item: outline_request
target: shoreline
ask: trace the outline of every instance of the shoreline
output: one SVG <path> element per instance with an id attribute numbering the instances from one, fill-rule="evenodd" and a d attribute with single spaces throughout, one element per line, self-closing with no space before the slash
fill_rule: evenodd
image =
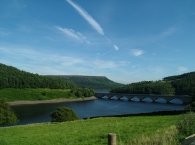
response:
<path id="1" fill-rule="evenodd" d="M 61 98 L 49 100 L 44 100 L 28 101 L 21 101 L 7 102 L 11 105 L 9 106 L 22 105 L 28 105 L 33 104 L 31 105 L 38 104 L 45 104 L 56 103 L 71 102 L 75 102 L 88 101 L 98 99 L 94 96 L 90 97 L 84 98 L 73 99 L 69 98 L 70 99 Z"/>

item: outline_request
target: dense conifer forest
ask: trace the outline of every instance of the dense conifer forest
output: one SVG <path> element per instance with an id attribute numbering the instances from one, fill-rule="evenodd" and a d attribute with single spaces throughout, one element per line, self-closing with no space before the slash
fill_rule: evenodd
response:
<path id="1" fill-rule="evenodd" d="M 36 74 L 31 73 L 23 71 L 20 70 L 14 67 L 5 65 L 0 63 L 0 89 L 7 88 L 41 88 L 60 89 L 68 89 L 75 88 L 76 86 L 75 84 L 69 81 L 66 81 L 59 78 L 54 78 L 43 76 Z"/>
<path id="2" fill-rule="evenodd" d="M 1 94 L 0 95 L 0 99 L 5 98 L 9 100 L 16 100 L 20 98 L 20 99 L 25 100 L 40 99 L 38 100 L 51 99 L 54 97 L 50 95 L 53 92 L 56 98 L 57 97 L 63 96 L 65 98 L 69 97 L 73 97 L 75 96 L 79 98 L 84 97 L 89 97 L 94 95 L 94 91 L 90 88 L 80 88 L 75 84 L 71 81 L 62 79 L 63 78 L 56 77 L 40 76 L 42 75 L 35 74 L 20 70 L 14 67 L 5 65 L 0 63 L 0 90 Z M 70 93 L 66 92 L 62 92 L 58 89 L 68 89 Z M 56 89 L 56 91 L 55 92 L 51 90 L 52 89 Z M 37 92 L 39 92 L 42 91 L 42 92 L 37 94 Z M 49 90 L 44 90 L 45 89 L 51 89 Z M 34 93 L 34 95 L 31 94 Z M 23 95 L 26 94 L 26 96 Z"/>
<path id="3" fill-rule="evenodd" d="M 195 96 L 195 72 L 191 72 L 185 74 L 173 76 L 166 77 L 161 81 L 144 81 L 136 83 L 133 83 L 126 85 L 125 86 L 112 89 L 111 90 L 110 92 L 115 93 L 122 93 L 141 94 L 165 94 L 182 95 L 186 95 Z"/>
<path id="4" fill-rule="evenodd" d="M 86 76 L 70 75 L 60 75 L 52 76 L 51 74 L 51 77 L 58 77 L 63 79 L 66 80 L 70 81 L 76 84 L 79 87 L 84 88 L 88 87 L 86 88 L 101 89 L 110 89 L 123 86 L 124 84 L 114 82 L 114 81 L 108 79 L 107 77 L 103 76 Z"/>

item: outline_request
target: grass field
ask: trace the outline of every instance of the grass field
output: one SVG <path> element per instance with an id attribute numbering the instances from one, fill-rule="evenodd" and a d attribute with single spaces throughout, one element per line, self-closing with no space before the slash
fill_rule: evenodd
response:
<path id="1" fill-rule="evenodd" d="M 173 116 L 150 116 L 128 117 L 113 117 L 92 119 L 86 120 L 82 120 L 70 122 L 58 123 L 34 124 L 21 126 L 5 127 L 0 128 L 0 144 L 3 145 L 107 145 L 107 137 L 108 133 L 117 133 L 117 145 L 143 144 L 141 142 L 143 141 L 145 145 L 149 141 L 156 145 L 164 144 L 162 140 L 169 142 L 165 144 L 169 144 L 174 145 L 175 141 L 173 141 L 177 133 L 177 131 L 174 126 L 178 119 L 179 115 Z M 156 141 L 152 141 L 154 137 Z"/>
<path id="2" fill-rule="evenodd" d="M 8 88 L 6 89 L 0 89 L 0 99 L 5 99 L 9 102 L 16 101 L 27 100 L 31 101 L 36 100 L 49 100 L 59 98 L 78 98 L 69 91 L 71 90 L 54 89 L 29 89 L 31 88 L 25 89 L 20 89 Z"/>

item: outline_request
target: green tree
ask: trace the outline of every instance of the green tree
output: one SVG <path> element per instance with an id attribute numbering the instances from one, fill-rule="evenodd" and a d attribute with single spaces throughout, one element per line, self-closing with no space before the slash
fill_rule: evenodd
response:
<path id="1" fill-rule="evenodd" d="M 52 121 L 50 122 L 61 122 L 72 121 L 77 120 L 79 119 L 75 112 L 70 108 L 66 107 L 58 107 L 57 110 L 51 113 Z"/>
<path id="2" fill-rule="evenodd" d="M 83 96 L 82 89 L 78 88 L 80 89 L 77 89 L 76 93 L 75 91 L 75 95 L 79 98 L 81 98 Z"/>
<path id="3" fill-rule="evenodd" d="M 9 104 L 3 99 L 1 100 L 0 101 L 0 124 L 2 125 L 6 125 L 13 124 L 18 122 L 18 120 L 12 109 L 11 109 Z"/>

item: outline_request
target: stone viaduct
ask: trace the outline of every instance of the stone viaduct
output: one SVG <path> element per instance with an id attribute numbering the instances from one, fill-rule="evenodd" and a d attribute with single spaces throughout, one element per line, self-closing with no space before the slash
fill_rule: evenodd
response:
<path id="1" fill-rule="evenodd" d="M 186 95 L 164 95 L 148 94 L 130 94 L 114 93 L 95 93 L 95 97 L 100 98 L 100 99 L 104 97 L 105 96 L 109 97 L 107 98 L 109 99 L 113 99 L 113 97 L 115 97 L 119 100 L 123 98 L 124 97 L 125 97 L 129 100 L 131 100 L 135 97 L 137 97 L 140 101 L 144 101 L 145 98 L 149 98 L 153 101 L 151 102 L 156 102 L 156 100 L 161 98 L 166 100 L 168 104 L 171 100 L 176 99 L 180 100 L 184 103 L 182 104 L 188 104 L 192 102 L 193 101 L 193 97 Z"/>

